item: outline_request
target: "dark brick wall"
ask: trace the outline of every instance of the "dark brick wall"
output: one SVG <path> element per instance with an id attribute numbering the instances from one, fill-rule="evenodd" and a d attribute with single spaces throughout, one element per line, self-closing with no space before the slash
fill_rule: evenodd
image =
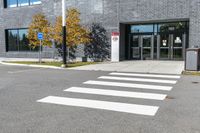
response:
<path id="1" fill-rule="evenodd" d="M 119 31 L 119 24 L 121 23 L 134 22 L 159 20 L 180 19 L 184 19 L 186 18 L 190 20 L 190 33 L 189 43 L 190 47 L 194 45 L 200 45 L 200 0 L 67 0 L 67 7 L 74 7 L 78 8 L 81 12 L 82 25 L 89 25 L 93 22 L 101 22 L 108 31 L 108 36 L 113 31 Z M 3 4 L 3 0 L 1 0 L 0 3 L 0 56 L 5 54 L 5 36 L 4 30 L 8 28 L 23 28 L 27 27 L 31 20 L 32 15 L 38 12 L 44 12 L 49 20 L 53 23 L 55 20 L 56 16 L 61 15 L 61 0 L 42 0 L 42 4 L 33 6 L 25 7 L 10 8 L 4 9 Z M 17 54 L 20 55 L 20 53 L 11 53 L 9 52 L 5 55 L 9 56 L 12 55 L 16 56 Z M 83 53 L 83 49 L 79 48 L 79 57 Z M 22 55 L 26 54 L 27 56 L 31 56 L 34 54 L 24 53 Z M 46 49 L 46 52 L 53 51 L 49 49 Z"/>

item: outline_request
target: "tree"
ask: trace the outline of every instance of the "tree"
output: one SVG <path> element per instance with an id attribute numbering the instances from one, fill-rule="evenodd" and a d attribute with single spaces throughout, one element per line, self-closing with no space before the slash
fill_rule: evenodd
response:
<path id="1" fill-rule="evenodd" d="M 77 9 L 73 8 L 71 8 L 67 10 L 66 26 L 67 30 L 66 42 L 69 49 L 72 50 L 71 52 L 70 52 L 71 54 L 75 53 L 75 52 L 76 47 L 81 44 L 85 44 L 90 42 L 89 33 L 89 32 L 85 27 L 81 26 L 80 21 L 80 13 Z M 58 16 L 56 20 L 56 22 L 53 28 L 54 33 L 53 37 L 57 45 L 58 50 L 61 52 L 62 44 L 62 17 L 60 16 Z"/>
<path id="2" fill-rule="evenodd" d="M 99 24 L 93 23 L 91 26 L 90 31 L 91 29 L 90 34 L 90 36 L 91 42 L 86 45 L 85 46 L 85 55 L 94 61 L 103 61 L 109 58 L 109 51 L 110 47 L 109 42 L 107 37 L 107 33 L 105 28 Z"/>
<path id="3" fill-rule="evenodd" d="M 38 40 L 37 35 L 40 32 L 44 33 L 43 34 L 44 40 L 42 41 L 43 46 L 51 46 L 52 43 L 51 42 L 52 35 L 51 34 L 51 28 L 50 24 L 46 18 L 44 14 L 40 13 L 39 13 L 35 15 L 34 14 L 31 24 L 29 26 L 28 32 L 28 36 L 27 36 L 29 40 L 29 43 L 32 48 L 35 48 L 39 46 L 40 45 L 40 41 Z"/>

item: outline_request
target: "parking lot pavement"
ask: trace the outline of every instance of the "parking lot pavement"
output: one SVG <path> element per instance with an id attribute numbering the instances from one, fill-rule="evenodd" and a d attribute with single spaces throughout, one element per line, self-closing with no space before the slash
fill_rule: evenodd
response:
<path id="1" fill-rule="evenodd" d="M 199 87 L 200 79 L 199 77 L 175 75 L 161 74 L 110 72 L 82 71 L 45 69 L 37 70 L 28 68 L 14 67 L 9 67 L 1 66 L 0 71 L 1 74 L 0 79 L 0 132 L 5 133 L 44 133 L 42 132 L 55 133 L 134 133 L 196 133 L 200 132 L 199 124 L 200 120 L 199 94 L 200 92 Z M 14 73 L 7 73 L 11 71 Z"/>
<path id="2" fill-rule="evenodd" d="M 66 92 L 83 94 L 98 95 L 109 96 L 113 97 L 136 98 L 141 99 L 158 100 L 163 101 L 167 97 L 166 93 L 172 90 L 174 84 L 176 84 L 177 80 L 180 79 L 180 76 L 170 75 L 157 75 L 153 74 L 125 73 L 109 73 L 108 76 L 104 76 L 98 77 L 98 80 L 90 80 L 82 83 L 89 87 L 71 87 L 63 91 Z M 43 103 L 48 103 L 62 105 L 79 107 L 83 107 L 97 109 L 107 110 L 127 113 L 134 114 L 151 116 L 155 116 L 160 106 L 152 106 L 141 104 L 135 104 L 127 102 L 127 103 L 116 102 L 106 101 L 104 99 L 98 100 L 89 99 L 75 98 L 62 97 L 54 96 L 49 96 L 37 101 Z M 158 90 L 165 94 L 153 93 L 152 94 L 151 90 Z M 109 89 L 110 85 L 112 87 L 118 87 L 119 90 L 115 90 Z M 135 91 L 133 90 L 136 88 L 139 90 L 144 88 L 145 92 Z M 106 86 L 107 88 L 101 89 L 102 86 Z M 125 92 L 124 88 L 128 88 Z"/>

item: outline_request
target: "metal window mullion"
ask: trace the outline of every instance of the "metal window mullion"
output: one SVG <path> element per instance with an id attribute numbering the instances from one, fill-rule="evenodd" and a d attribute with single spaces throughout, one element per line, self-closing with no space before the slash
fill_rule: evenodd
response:
<path id="1" fill-rule="evenodd" d="M 184 33 L 182 39 L 183 37 L 182 41 L 183 39 L 182 44 L 183 42 L 182 47 L 182 54 L 184 61 L 186 57 L 186 33 Z"/>
<path id="2" fill-rule="evenodd" d="M 131 37 L 132 37 L 129 33 L 129 38 L 128 51 L 128 59 L 132 58 L 131 57 L 131 49 L 132 51 L 131 42 Z"/>
<path id="3" fill-rule="evenodd" d="M 154 57 L 154 35 L 152 35 L 151 38 L 151 58 L 153 61 Z"/>
<path id="4" fill-rule="evenodd" d="M 160 58 L 160 41 L 161 43 L 160 39 L 160 35 L 157 35 L 157 60 L 161 59 Z"/>
<path id="5" fill-rule="evenodd" d="M 19 44 L 19 29 L 17 29 L 17 40 L 18 52 L 20 51 L 19 46 L 20 42 Z"/>
<path id="6" fill-rule="evenodd" d="M 139 41 L 140 39 L 139 43 L 140 49 L 140 55 L 141 53 L 140 57 L 141 55 L 141 60 L 143 60 L 143 36 L 139 36 Z"/>
<path id="7" fill-rule="evenodd" d="M 170 39 L 169 48 L 169 52 L 170 56 L 169 54 L 170 59 L 173 59 L 175 57 L 173 55 L 174 51 L 173 46 L 174 48 L 174 35 L 172 34 L 170 34 Z"/>

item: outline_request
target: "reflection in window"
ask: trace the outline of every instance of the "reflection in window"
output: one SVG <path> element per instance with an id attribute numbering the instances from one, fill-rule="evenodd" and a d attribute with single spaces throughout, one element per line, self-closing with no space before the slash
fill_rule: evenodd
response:
<path id="1" fill-rule="evenodd" d="M 161 32 L 168 32 L 172 31 L 183 30 L 187 27 L 187 23 L 185 22 L 180 22 L 176 23 L 167 23 L 159 24 L 158 27 L 158 31 Z"/>
<path id="2" fill-rule="evenodd" d="M 131 27 L 131 31 L 132 33 L 136 33 L 149 32 L 154 32 L 154 25 L 132 25 Z"/>
<path id="3" fill-rule="evenodd" d="M 17 43 L 17 37 L 18 39 L 17 34 L 18 33 L 17 30 L 8 30 L 8 39 L 7 43 L 9 44 L 8 47 L 8 51 L 18 51 L 18 46 L 16 45 Z"/>
<path id="4" fill-rule="evenodd" d="M 16 7 L 27 6 L 32 5 L 41 4 L 41 0 L 4 0 L 5 6 L 5 8 L 10 7 Z"/>
<path id="5" fill-rule="evenodd" d="M 7 51 L 36 51 L 39 49 L 37 48 L 33 49 L 29 46 L 29 42 L 27 36 L 28 30 L 26 29 L 13 29 L 11 30 L 6 30 L 6 43 Z"/>
<path id="6" fill-rule="evenodd" d="M 29 0 L 18 0 L 18 6 L 25 6 L 29 5 Z"/>
<path id="7" fill-rule="evenodd" d="M 7 7 L 17 7 L 17 0 L 7 0 Z"/>
<path id="8" fill-rule="evenodd" d="M 41 4 L 41 0 L 30 0 L 30 5 Z"/>

